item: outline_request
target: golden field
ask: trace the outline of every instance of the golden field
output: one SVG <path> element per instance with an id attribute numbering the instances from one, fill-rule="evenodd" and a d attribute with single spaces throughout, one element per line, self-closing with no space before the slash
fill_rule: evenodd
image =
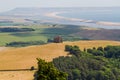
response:
<path id="1" fill-rule="evenodd" d="M 34 71 L 14 71 L 16 72 L 12 71 L 10 72 L 0 72 L 0 80 L 33 80 L 35 78 L 33 77 Z"/>
<path id="2" fill-rule="evenodd" d="M 85 48 L 100 47 L 100 46 L 104 47 L 108 45 L 120 45 L 120 42 L 118 41 L 112 41 L 98 40 L 94 40 L 92 41 L 83 41 L 69 42 L 59 43 L 55 44 L 57 43 L 45 44 L 47 45 L 34 46 L 19 48 L 1 48 L 0 53 L 0 70 L 13 69 L 27 69 L 25 68 L 29 69 L 32 65 L 33 66 L 37 67 L 37 62 L 36 58 L 41 58 L 46 60 L 47 61 L 52 61 L 52 59 L 60 56 L 67 56 L 67 54 L 68 53 L 64 52 L 64 46 L 67 45 L 78 45 L 82 51 Z M 32 80 L 34 72 L 25 71 L 25 73 L 20 71 L 21 72 L 0 72 L 0 80 L 6 80 L 7 77 L 11 79 L 8 80 Z"/>

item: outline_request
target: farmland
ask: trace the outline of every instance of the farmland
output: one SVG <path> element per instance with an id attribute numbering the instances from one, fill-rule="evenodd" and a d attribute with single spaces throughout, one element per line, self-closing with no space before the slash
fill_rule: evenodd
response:
<path id="1" fill-rule="evenodd" d="M 71 42 L 57 43 L 59 44 L 54 43 L 48 44 L 37 46 L 32 46 L 20 48 L 2 48 L 4 49 L 0 51 L 0 69 L 3 70 L 14 69 L 12 70 L 17 69 L 30 69 L 31 66 L 33 66 L 37 67 L 37 62 L 36 58 L 41 58 L 46 60 L 47 61 L 52 61 L 52 59 L 60 56 L 67 56 L 68 53 L 64 51 L 64 46 L 67 45 L 77 45 L 83 50 L 85 48 L 99 47 L 100 46 L 104 47 L 108 45 L 120 45 L 120 42 L 114 41 L 97 40 L 92 40 L 94 41 L 79 41 Z M 25 71 L 21 72 L 15 71 L 17 72 L 0 72 L 0 78 L 2 78 L 2 80 L 5 80 L 9 78 L 9 79 L 13 80 L 17 79 L 22 80 L 20 79 L 27 80 L 32 80 L 34 72 L 33 71 L 29 72 L 31 71 Z M 29 76 L 29 77 L 26 76 L 30 75 Z"/>
<path id="2" fill-rule="evenodd" d="M 18 26 L 11 25 L 11 26 L 1 24 L 0 28 L 14 28 L 12 29 L 19 28 L 28 28 L 36 30 L 34 31 L 13 32 L 0 32 L 0 68 L 1 70 L 5 70 L 26 69 L 30 69 L 32 65 L 33 66 L 36 68 L 37 68 L 37 62 L 36 58 L 39 58 L 44 59 L 47 61 L 51 61 L 55 58 L 61 56 L 67 56 L 68 54 L 68 53 L 64 51 L 65 44 L 66 45 L 78 45 L 82 51 L 84 48 L 101 47 L 99 46 L 104 47 L 108 45 L 120 45 L 120 41 L 119 43 L 120 37 L 119 38 L 120 31 L 118 30 L 101 29 L 95 28 L 91 28 L 84 26 L 68 25 L 50 24 L 36 24 L 22 25 L 22 24 Z M 2 80 L 10 79 L 11 80 L 17 80 L 15 79 L 22 80 L 31 80 L 33 79 L 34 71 L 11 71 L 9 72 L 0 72 L 0 78 L 2 78 Z M 16 42 L 30 42 L 32 41 L 43 41 L 48 44 L 40 45 L 30 45 L 27 47 L 5 47 L 7 43 Z M 58 35 L 62 36 L 62 37 L 64 41 L 63 43 L 57 43 L 59 44 L 53 43 L 47 43 L 48 38 L 49 39 L 53 39 L 55 36 L 59 36 Z M 113 40 L 115 41 L 112 41 Z"/>
<path id="3" fill-rule="evenodd" d="M 46 60 L 47 61 L 52 61 L 53 58 L 61 56 L 66 56 L 67 54 L 68 53 L 64 52 L 64 46 L 67 45 L 77 45 L 83 50 L 85 48 L 99 47 L 100 46 L 104 47 L 108 45 L 120 45 L 120 42 L 114 41 L 110 41 L 96 40 L 98 41 L 92 40 L 94 41 L 82 41 L 68 42 L 60 43 L 58 44 L 54 43 L 37 46 L 33 46 L 20 48 L 7 48 L 1 51 L 0 54 L 0 69 L 15 69 L 30 68 L 31 66 L 35 66 L 37 65 L 36 60 L 36 58 L 41 58 Z M 8 62 L 10 63 L 7 63 Z"/>
<path id="4" fill-rule="evenodd" d="M 115 40 L 119 41 L 120 39 L 120 35 L 119 37 L 120 31 L 120 30 L 115 30 L 103 29 L 91 28 L 84 26 L 71 25 L 67 25 L 51 24 L 38 24 L 24 25 L 24 27 L 23 24 L 22 24 L 18 26 L 0 26 L 0 28 L 9 28 L 7 27 L 14 28 L 28 28 L 36 30 L 34 31 L 30 31 L 16 32 L 12 31 L 14 32 L 0 32 L 0 46 L 4 46 L 8 43 L 13 42 L 20 42 L 18 41 L 22 42 L 35 41 L 44 41 L 46 44 L 48 39 L 53 39 L 54 37 L 59 35 L 62 36 L 64 41 L 70 41 L 87 40 Z"/>

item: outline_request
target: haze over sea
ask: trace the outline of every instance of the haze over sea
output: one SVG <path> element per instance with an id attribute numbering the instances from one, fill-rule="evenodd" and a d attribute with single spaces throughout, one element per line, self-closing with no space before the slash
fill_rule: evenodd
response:
<path id="1" fill-rule="evenodd" d="M 71 11 L 66 12 L 68 11 L 64 12 L 66 13 L 57 14 L 60 16 L 68 18 L 73 18 L 87 20 L 91 20 L 95 22 L 102 22 L 100 21 L 104 22 L 119 23 L 120 23 L 120 14 L 119 16 L 120 12 L 120 7 L 110 7 L 106 8 L 108 7 L 104 8 L 103 7 L 101 8 L 76 8 L 75 10 L 75 8 Z M 120 26 L 116 26 L 112 25 L 111 26 L 103 25 L 96 25 L 92 23 L 82 23 L 82 22 L 79 24 L 84 24 L 92 26 L 95 25 L 93 26 L 104 28 L 110 28 L 108 29 L 113 28 L 111 29 L 115 28 L 120 29 Z"/>
<path id="2" fill-rule="evenodd" d="M 119 17 L 120 11 L 120 7 L 74 7 L 58 8 L 31 8 L 27 7 L 29 8 L 16 8 L 12 10 L 2 13 L 1 12 L 1 16 L 15 17 L 19 18 L 36 20 L 36 19 L 41 21 L 42 22 L 46 23 L 61 24 L 67 24 L 78 25 L 82 25 L 92 27 L 98 28 L 115 29 L 120 29 L 120 15 Z"/>
<path id="3" fill-rule="evenodd" d="M 79 8 L 79 10 L 73 10 L 73 11 L 62 14 L 59 15 L 62 16 L 72 18 L 77 18 L 89 20 L 100 21 L 115 22 L 120 22 L 120 8 L 83 8 L 85 9 Z"/>

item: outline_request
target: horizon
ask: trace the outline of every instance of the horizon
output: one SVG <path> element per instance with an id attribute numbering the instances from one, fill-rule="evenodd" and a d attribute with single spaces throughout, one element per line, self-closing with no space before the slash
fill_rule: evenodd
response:
<path id="1" fill-rule="evenodd" d="M 39 8 L 43 7 L 41 8 L 47 7 L 48 9 L 48 7 L 52 8 L 57 7 L 115 7 L 120 6 L 120 1 L 114 0 L 115 1 L 111 0 L 100 0 L 102 1 L 94 0 L 73 0 L 69 1 L 59 0 L 52 0 L 54 1 L 46 0 L 42 1 L 36 0 L 30 0 L 32 1 L 26 0 L 19 0 L 21 1 L 17 0 L 11 0 L 13 1 L 3 0 L 5 1 L 1 1 L 0 6 L 0 12 L 2 12 L 6 11 L 19 7 L 41 7 Z"/>
<path id="2" fill-rule="evenodd" d="M 64 7 L 17 7 L 4 11 L 1 12 L 0 10 L 0 14 L 1 13 L 13 10 L 23 8 L 27 8 L 25 9 L 30 8 L 119 8 L 120 6 L 98 6 L 100 7 L 96 6 L 98 7 L 94 6 L 90 7 L 92 6 L 88 7 L 83 7 L 85 6 L 81 7 L 83 6 L 79 7 L 81 6 L 76 7 L 78 6 L 73 7 L 68 6 Z"/>

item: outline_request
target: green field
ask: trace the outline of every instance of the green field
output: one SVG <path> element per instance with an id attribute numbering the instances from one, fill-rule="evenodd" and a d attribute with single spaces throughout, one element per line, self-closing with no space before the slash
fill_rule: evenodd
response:
<path id="1" fill-rule="evenodd" d="M 16 26 L 8 26 L 12 28 L 18 27 L 16 28 L 29 28 L 34 29 L 34 31 L 30 31 L 14 32 L 0 32 L 0 46 L 4 46 L 8 43 L 13 42 L 21 42 L 40 41 L 44 41 L 45 43 L 49 40 L 47 39 L 53 40 L 55 36 L 56 36 L 60 35 L 63 39 L 63 41 L 70 41 L 87 40 L 114 40 L 119 41 L 120 39 L 120 35 L 119 37 L 120 31 L 120 30 L 116 30 L 112 29 L 114 30 L 104 29 L 92 28 L 84 26 L 68 25 L 51 24 L 26 24 L 28 25 L 21 24 L 20 26 L 20 24 Z M 7 27 L 2 25 L 1 27 L 0 25 L 0 28 Z"/>
<path id="2" fill-rule="evenodd" d="M 36 31 L 31 31 L 31 32 L 4 32 L 4 33 L 2 32 L 0 33 L 0 46 L 5 46 L 5 44 L 10 42 L 14 42 L 14 41 L 24 41 L 25 42 L 25 41 L 39 41 L 39 40 L 42 40 L 42 41 L 47 41 L 47 37 L 44 36 L 38 33 L 41 33 L 43 31 L 43 28 L 39 28 L 39 29 L 35 28 Z M 22 27 L 26 27 L 26 26 L 22 26 Z M 28 26 L 27 27 L 28 27 Z"/>
<path id="3" fill-rule="evenodd" d="M 69 29 L 67 25 L 66 26 L 60 25 L 52 26 L 54 25 L 30 25 L 28 26 L 17 26 L 20 28 L 32 28 L 36 30 L 34 31 L 18 32 L 0 32 L 0 46 L 5 46 L 7 42 L 8 43 L 18 41 L 24 41 L 22 42 L 33 41 L 37 41 L 41 40 L 42 41 L 47 42 L 48 39 L 53 39 L 55 36 L 60 35 L 65 39 L 63 40 L 77 40 L 81 39 L 80 37 L 76 37 L 71 35 L 71 34 L 80 31 L 76 28 L 81 28 L 77 26 L 76 25 L 73 30 L 73 27 L 74 26 L 69 26 Z"/>

